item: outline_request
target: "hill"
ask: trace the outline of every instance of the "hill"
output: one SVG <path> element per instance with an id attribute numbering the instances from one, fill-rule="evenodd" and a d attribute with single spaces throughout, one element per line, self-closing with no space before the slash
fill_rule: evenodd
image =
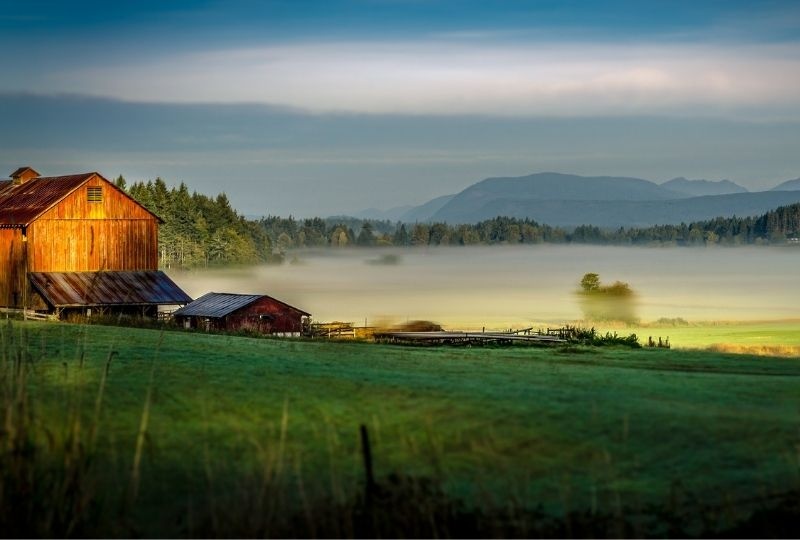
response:
<path id="1" fill-rule="evenodd" d="M 583 224 L 589 224 L 604 228 L 633 227 L 686 223 L 711 219 L 716 217 L 751 216 L 762 214 L 774 208 L 800 202 L 800 192 L 771 192 L 746 193 L 654 201 L 533 200 L 527 199 L 497 198 L 491 199 L 480 205 L 447 205 L 433 216 L 432 220 L 453 223 L 470 223 L 499 216 L 518 218 L 530 217 L 541 223 L 563 227 L 572 227 Z"/>
<path id="2" fill-rule="evenodd" d="M 796 178 L 798 179 L 789 180 L 780 184 L 772 189 L 771 191 L 796 191 L 800 190 L 800 178 Z"/>
<path id="3" fill-rule="evenodd" d="M 728 180 L 713 181 L 703 180 L 689 180 L 682 177 L 678 177 L 661 184 L 661 187 L 669 190 L 689 197 L 713 195 L 720 195 L 749 192 L 746 188 Z"/>
<path id="4" fill-rule="evenodd" d="M 357 212 L 352 216 L 359 219 L 380 220 L 387 220 L 392 221 L 403 220 L 403 216 L 409 211 L 413 211 L 416 207 L 412 205 L 405 205 L 403 206 L 394 207 L 387 210 L 383 210 L 375 208 L 370 208 Z"/>
<path id="5" fill-rule="evenodd" d="M 796 191 L 747 192 L 744 188 L 728 181 L 713 182 L 698 180 L 675 179 L 660 186 L 647 180 L 623 177 L 587 177 L 556 173 L 539 173 L 522 177 L 487 179 L 470 186 L 455 196 L 429 217 L 430 221 L 452 223 L 473 223 L 499 216 L 531 219 L 554 226 L 571 227 L 583 224 L 590 224 L 601 227 L 640 227 L 706 220 L 721 216 L 750 216 L 762 214 L 774 208 L 800 201 L 800 197 Z M 696 196 L 691 193 L 716 192 L 724 193 Z"/>
<path id="6" fill-rule="evenodd" d="M 400 221 L 407 223 L 411 223 L 419 221 L 427 221 L 445 205 L 451 201 L 456 195 L 452 194 L 450 195 L 440 196 L 428 202 L 408 210 L 400 217 Z"/>

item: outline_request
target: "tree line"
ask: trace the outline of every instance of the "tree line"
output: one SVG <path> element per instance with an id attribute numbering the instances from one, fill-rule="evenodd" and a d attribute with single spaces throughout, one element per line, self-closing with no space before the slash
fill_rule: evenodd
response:
<path id="1" fill-rule="evenodd" d="M 443 222 L 425 223 L 405 223 L 344 217 L 298 219 L 269 216 L 258 219 L 247 219 L 232 208 L 224 192 L 214 197 L 190 191 L 184 183 L 170 189 L 162 179 L 128 184 L 121 175 L 114 183 L 163 220 L 159 230 L 159 258 L 162 267 L 189 267 L 282 261 L 289 250 L 303 247 L 455 246 L 509 244 L 569 244 L 689 246 L 775 244 L 795 242 L 800 235 L 800 203 L 781 207 L 756 217 L 723 217 L 689 223 L 609 230 L 590 225 L 583 225 L 570 229 L 542 224 L 528 218 L 498 217 L 473 224 L 451 225 Z"/>

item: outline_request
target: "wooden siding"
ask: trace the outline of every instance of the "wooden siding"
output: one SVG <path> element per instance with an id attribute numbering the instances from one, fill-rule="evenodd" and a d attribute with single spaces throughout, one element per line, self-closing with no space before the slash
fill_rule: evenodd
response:
<path id="1" fill-rule="evenodd" d="M 96 175 L 83 185 L 33 222 L 29 228 L 29 271 L 44 272 L 111 271 L 120 270 L 157 270 L 158 260 L 157 227 L 156 218 L 132 199 Z M 100 187 L 102 191 L 102 202 L 88 202 L 88 187 Z"/>
<path id="2" fill-rule="evenodd" d="M 11 307 L 22 307 L 23 297 L 23 288 L 25 284 L 24 247 L 22 229 L 0 229 L 0 305 Z"/>
<path id="3" fill-rule="evenodd" d="M 130 270 L 157 270 L 158 261 L 157 230 L 155 220 L 46 220 L 42 219 L 34 222 L 29 228 L 29 271 L 44 272 L 64 272 Z"/>
<path id="4" fill-rule="evenodd" d="M 48 219 L 68 220 L 73 219 L 118 219 L 133 220 L 137 219 L 150 220 L 156 220 L 155 216 L 127 195 L 117 189 L 114 185 L 97 175 L 93 175 L 88 181 L 48 211 L 40 216 L 37 220 Z M 99 203 L 88 201 L 88 187 L 101 187 L 103 201 Z"/>

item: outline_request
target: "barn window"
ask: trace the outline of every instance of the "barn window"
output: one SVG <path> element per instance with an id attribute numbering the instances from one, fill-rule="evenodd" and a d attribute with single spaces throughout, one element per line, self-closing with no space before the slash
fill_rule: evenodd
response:
<path id="1" fill-rule="evenodd" d="M 98 203 L 102 202 L 102 187 L 88 187 L 87 198 L 88 202 L 93 203 Z"/>

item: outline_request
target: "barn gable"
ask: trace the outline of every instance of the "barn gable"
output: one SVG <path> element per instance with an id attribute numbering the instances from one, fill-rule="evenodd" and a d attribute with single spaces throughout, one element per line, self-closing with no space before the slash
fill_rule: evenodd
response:
<path id="1" fill-rule="evenodd" d="M 160 221 L 159 218 L 113 184 L 96 172 L 82 174 L 52 177 L 37 177 L 22 183 L 6 180 L 0 187 L 0 227 L 17 228 L 28 226 L 37 219 L 154 219 Z"/>

